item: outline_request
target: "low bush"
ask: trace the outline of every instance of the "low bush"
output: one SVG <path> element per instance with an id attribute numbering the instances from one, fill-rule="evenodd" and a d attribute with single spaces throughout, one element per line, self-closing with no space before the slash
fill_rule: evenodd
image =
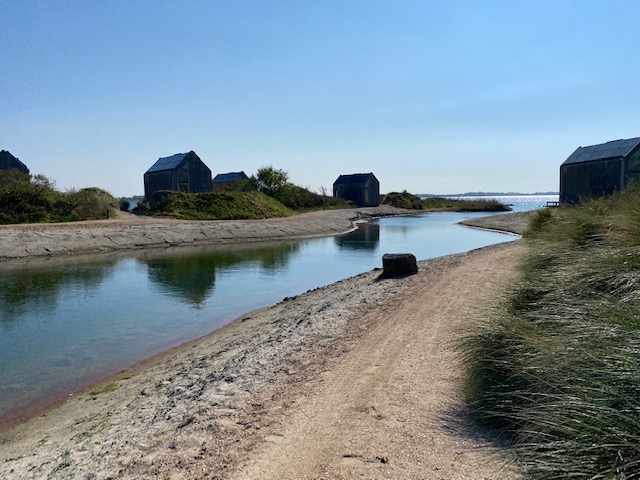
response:
<path id="1" fill-rule="evenodd" d="M 419 210 L 426 209 L 425 202 L 417 196 L 409 193 L 406 190 L 402 192 L 392 192 L 383 196 L 381 200 L 381 204 L 393 206 L 398 208 Z"/>
<path id="2" fill-rule="evenodd" d="M 290 209 L 298 211 L 324 209 L 329 209 L 352 208 L 353 204 L 343 199 L 321 195 L 310 191 L 307 189 L 293 184 L 287 183 L 279 188 L 272 196 L 286 207 Z"/>
<path id="3" fill-rule="evenodd" d="M 62 193 L 54 189 L 52 181 L 41 175 L 34 175 L 24 174 L 15 170 L 0 171 L 0 224 L 74 221 L 92 219 L 107 218 L 118 210 L 118 201 L 108 193 L 98 188 L 88 188 L 76 191 Z"/>
<path id="4" fill-rule="evenodd" d="M 402 192 L 392 192 L 383 196 L 381 203 L 399 208 L 416 210 L 443 211 L 470 212 L 480 211 L 485 212 L 502 212 L 512 210 L 509 206 L 493 199 L 455 199 L 440 197 L 430 197 L 423 199 L 415 195 L 408 193 L 406 190 Z"/>

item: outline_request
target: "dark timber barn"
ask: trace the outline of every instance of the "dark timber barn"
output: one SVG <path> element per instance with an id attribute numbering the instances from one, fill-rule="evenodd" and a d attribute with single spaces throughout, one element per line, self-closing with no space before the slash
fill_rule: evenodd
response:
<path id="1" fill-rule="evenodd" d="M 144 175 L 145 198 L 149 199 L 154 192 L 161 190 L 169 190 L 189 193 L 206 192 L 211 192 L 211 171 L 202 161 L 195 152 L 191 151 L 188 153 L 182 153 L 158 159 L 154 164 Z"/>
<path id="2" fill-rule="evenodd" d="M 13 156 L 10 152 L 1 149 L 0 154 L 0 170 L 5 170 L 16 169 L 23 173 L 29 174 L 29 170 L 24 163 L 23 163 L 17 158 Z"/>
<path id="3" fill-rule="evenodd" d="M 609 195 L 616 191 L 622 191 L 629 185 L 638 183 L 640 179 L 640 137 L 635 138 L 615 140 L 600 144 L 577 148 L 560 167 L 560 204 L 567 204 L 576 203 L 584 199 L 595 198 L 605 195 Z"/>
<path id="4" fill-rule="evenodd" d="M 233 188 L 237 183 L 248 179 L 248 176 L 242 171 L 240 172 L 233 172 L 217 174 L 212 181 L 212 187 L 213 191 L 221 191 Z"/>
<path id="5" fill-rule="evenodd" d="M 373 173 L 345 175 L 340 175 L 333 185 L 333 196 L 351 201 L 356 205 L 360 207 L 377 206 L 380 204 L 380 187 L 379 182 Z"/>

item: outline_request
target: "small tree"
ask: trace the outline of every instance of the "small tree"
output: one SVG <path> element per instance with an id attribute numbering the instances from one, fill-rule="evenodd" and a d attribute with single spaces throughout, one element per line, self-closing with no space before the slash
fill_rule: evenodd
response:
<path id="1" fill-rule="evenodd" d="M 257 172 L 255 176 L 255 185 L 256 189 L 270 196 L 274 196 L 288 181 L 288 173 L 281 169 L 277 169 L 270 165 L 269 166 L 261 167 Z"/>

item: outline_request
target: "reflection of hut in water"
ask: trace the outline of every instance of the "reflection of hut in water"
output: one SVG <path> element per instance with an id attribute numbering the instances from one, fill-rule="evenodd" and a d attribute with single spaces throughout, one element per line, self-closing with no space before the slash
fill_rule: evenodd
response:
<path id="1" fill-rule="evenodd" d="M 29 312 L 48 312 L 55 308 L 60 296 L 71 290 L 76 292 L 79 290 L 90 291 L 99 287 L 102 282 L 111 272 L 115 266 L 116 261 L 112 259 L 101 259 L 92 258 L 90 262 L 53 259 L 43 267 L 33 266 L 18 268 L 4 267 L 0 278 L 0 324 L 11 321 Z"/>
<path id="2" fill-rule="evenodd" d="M 197 256 L 187 256 L 164 258 L 160 257 L 144 260 L 148 267 L 148 274 L 151 281 L 160 286 L 166 293 L 176 296 L 189 303 L 197 305 L 202 304 L 211 293 L 215 285 L 217 261 L 215 257 L 208 255 L 199 255 Z"/>
<path id="3" fill-rule="evenodd" d="M 334 237 L 334 241 L 340 250 L 348 250 L 373 251 L 377 249 L 380 239 L 380 227 L 378 223 L 363 223 L 365 224 L 360 224 L 358 228 L 352 232 Z"/>
<path id="4" fill-rule="evenodd" d="M 28 174 L 29 170 L 24 163 L 17 158 L 13 156 L 10 152 L 4 150 L 0 150 L 0 170 L 6 170 L 15 169 L 23 173 Z"/>
<path id="5" fill-rule="evenodd" d="M 243 171 L 239 172 L 233 172 L 217 174 L 212 181 L 212 190 L 216 192 L 234 189 L 240 183 L 249 178 Z"/>
<path id="6" fill-rule="evenodd" d="M 211 171 L 198 156 L 195 152 L 191 151 L 190 152 L 177 154 L 171 156 L 158 159 L 147 171 L 144 175 L 145 198 L 149 199 L 154 192 L 161 190 L 165 190 L 178 191 L 188 193 L 211 192 Z"/>
<path id="7" fill-rule="evenodd" d="M 194 305 L 201 305 L 206 299 L 212 295 L 216 280 L 216 275 L 234 269 L 243 264 L 253 264 L 264 272 L 271 273 L 286 268 L 291 254 L 299 249 L 298 243 L 286 243 L 274 245 L 258 247 L 252 244 L 217 247 L 197 247 L 197 250 L 191 250 L 187 247 L 166 252 L 142 254 L 140 260 L 148 266 L 149 279 L 166 293 Z"/>
<path id="8" fill-rule="evenodd" d="M 606 143 L 577 148 L 560 167 L 560 203 L 565 204 L 578 202 L 583 199 L 596 198 L 605 195 L 610 195 L 616 191 L 623 191 L 628 185 L 640 183 L 640 137 L 606 142 Z"/>
<path id="9" fill-rule="evenodd" d="M 352 202 L 359 207 L 379 206 L 380 202 L 380 186 L 379 182 L 373 173 L 361 174 L 340 175 L 333 185 L 333 196 L 347 200 Z"/>

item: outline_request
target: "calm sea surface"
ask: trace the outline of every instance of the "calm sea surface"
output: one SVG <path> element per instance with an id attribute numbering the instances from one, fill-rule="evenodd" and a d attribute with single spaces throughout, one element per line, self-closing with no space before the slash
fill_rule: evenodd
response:
<path id="1" fill-rule="evenodd" d="M 461 220 L 485 214 L 439 213 L 415 216 L 387 218 L 361 225 L 358 230 L 341 236 L 300 241 L 216 247 L 158 249 L 120 254 L 110 254 L 5 264 L 0 264 L 0 417 L 10 415 L 12 411 L 67 393 L 83 385 L 176 345 L 211 332 L 250 310 L 275 303 L 285 298 L 380 266 L 383 253 L 411 252 L 420 260 L 513 240 L 514 236 L 476 230 L 456 225 Z"/>

